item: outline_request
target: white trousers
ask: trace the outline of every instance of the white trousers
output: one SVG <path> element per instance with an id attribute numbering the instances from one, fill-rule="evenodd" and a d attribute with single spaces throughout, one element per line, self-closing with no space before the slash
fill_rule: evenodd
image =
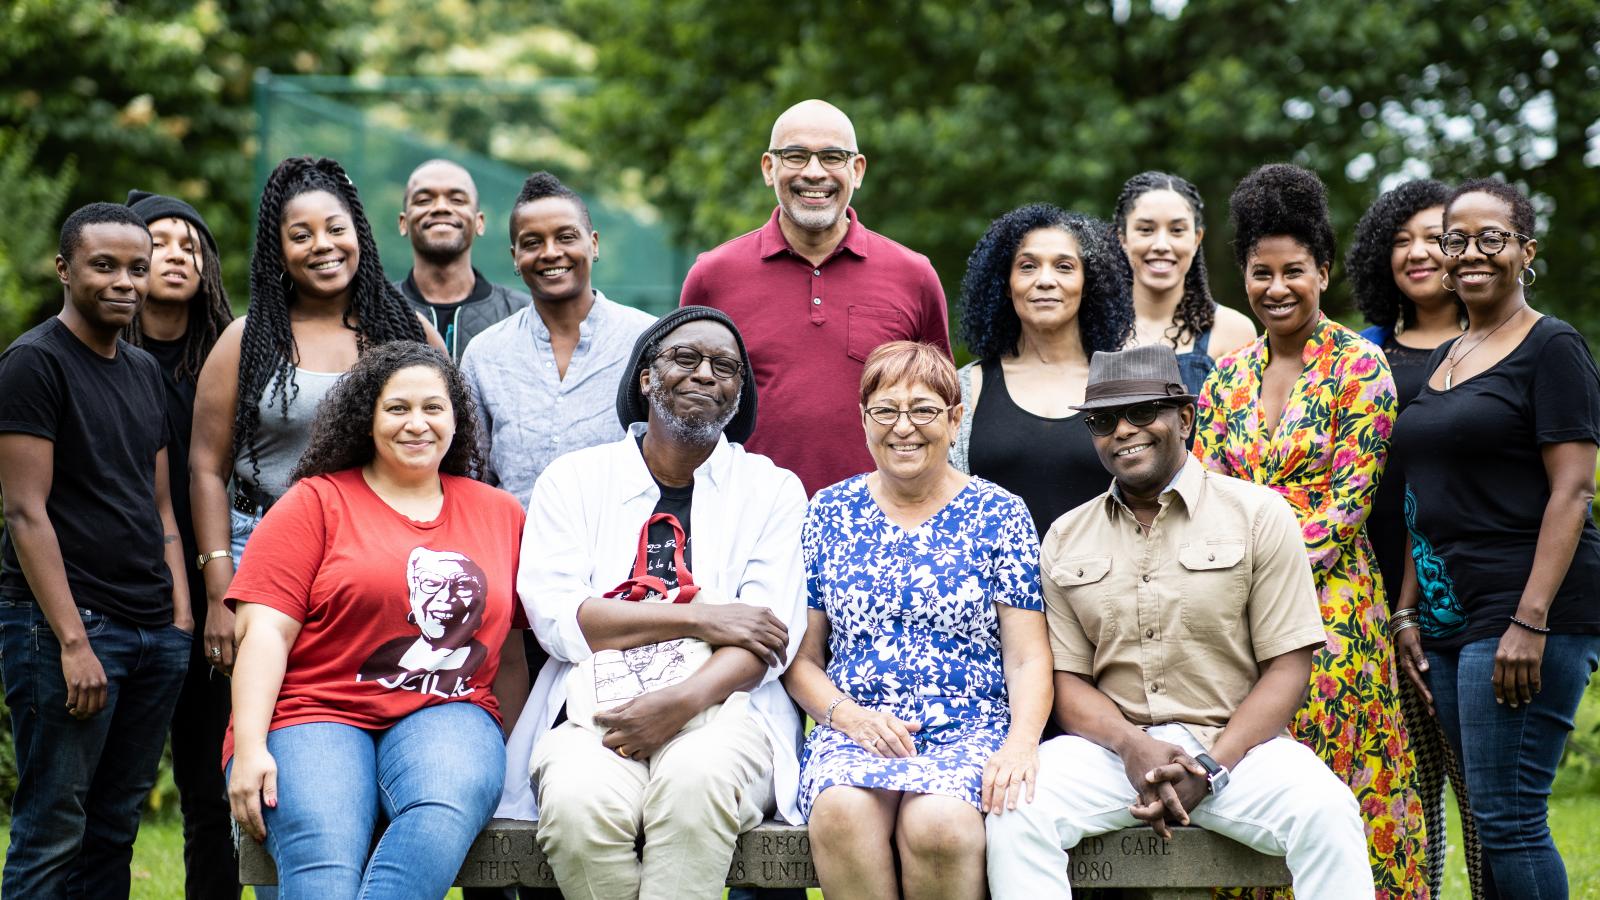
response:
<path id="1" fill-rule="evenodd" d="M 679 733 L 647 761 L 626 760 L 602 745 L 599 733 L 567 721 L 540 738 L 529 764 L 540 813 L 538 837 L 563 895 L 570 900 L 630 900 L 642 898 L 721 898 L 737 835 L 760 824 L 773 808 L 773 753 L 762 726 L 749 712 L 747 703 L 729 701 L 706 723 Z M 642 859 L 635 849 L 639 836 L 644 838 Z"/>
<path id="2" fill-rule="evenodd" d="M 1220 794 L 1206 798 L 1190 813 L 1190 823 L 1226 836 L 1263 853 L 1286 858 L 1298 896 L 1320 900 L 1373 900 L 1374 889 L 1364 828 L 1354 795 L 1310 749 L 1288 738 L 1278 737 L 1251 750 L 1230 774 L 1230 783 Z M 987 819 L 989 884 L 994 900 L 1032 900 L 1071 896 L 1067 851 L 1084 838 L 1141 824 L 1128 810 L 1137 798 L 1119 756 L 1083 738 L 1063 735 L 1040 747 L 1040 777 L 1035 802 Z M 1150 735 L 1196 754 L 1204 749 L 1182 725 L 1169 724 L 1149 728 Z"/>

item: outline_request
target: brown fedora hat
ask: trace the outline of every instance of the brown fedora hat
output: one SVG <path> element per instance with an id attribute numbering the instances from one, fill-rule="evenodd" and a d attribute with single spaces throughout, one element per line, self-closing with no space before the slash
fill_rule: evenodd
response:
<path id="1" fill-rule="evenodd" d="M 1092 355 L 1084 403 L 1071 407 L 1079 411 L 1111 407 L 1119 407 L 1155 400 L 1172 400 L 1193 403 L 1197 397 L 1187 392 L 1179 371 L 1176 355 L 1172 348 L 1163 344 L 1137 346 L 1119 351 L 1098 351 Z"/>

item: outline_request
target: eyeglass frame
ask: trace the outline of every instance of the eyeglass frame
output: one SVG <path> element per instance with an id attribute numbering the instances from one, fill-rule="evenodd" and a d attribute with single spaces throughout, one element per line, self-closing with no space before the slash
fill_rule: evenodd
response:
<path id="1" fill-rule="evenodd" d="M 731 381 L 739 378 L 744 372 L 746 367 L 743 361 L 730 357 L 709 355 L 687 345 L 675 345 L 659 351 L 651 362 L 658 361 L 662 358 L 682 351 L 695 354 L 696 360 L 692 366 L 686 366 L 675 358 L 671 359 L 671 363 L 680 369 L 691 372 L 698 371 L 702 362 L 708 360 L 712 361 L 710 368 L 713 376 L 720 380 Z M 736 367 L 732 374 L 724 375 L 718 372 L 716 368 L 717 361 L 724 361 L 730 363 Z"/>
<path id="2" fill-rule="evenodd" d="M 1162 410 L 1170 408 L 1174 409 L 1181 408 L 1182 404 L 1169 400 L 1154 399 L 1141 401 L 1123 406 L 1090 410 L 1084 414 L 1084 424 L 1093 437 L 1108 437 L 1115 433 L 1118 423 L 1125 420 L 1135 427 L 1140 428 L 1148 426 L 1158 418 Z M 1149 419 L 1143 422 L 1137 422 L 1128 416 L 1129 412 L 1144 407 L 1153 407 L 1155 411 L 1151 415 Z M 1097 431 L 1093 421 L 1100 415 L 1114 416 L 1109 428 L 1103 432 Z"/>
<path id="3" fill-rule="evenodd" d="M 792 170 L 802 170 L 808 166 L 812 158 L 816 158 L 819 165 L 826 171 L 844 171 L 854 158 L 863 155 L 858 151 L 853 151 L 838 147 L 827 147 L 815 150 L 797 146 L 789 146 L 778 148 L 770 148 L 766 153 L 774 157 L 779 165 Z M 837 166 L 830 166 L 821 158 L 822 153 L 846 153 L 846 158 Z M 804 162 L 795 166 L 783 157 L 783 153 L 803 151 L 808 154 Z"/>
<path id="4" fill-rule="evenodd" d="M 1480 253 L 1491 258 L 1504 250 L 1513 237 L 1524 243 L 1531 240 L 1530 236 L 1506 229 L 1486 229 L 1472 235 L 1460 230 L 1446 231 L 1432 238 L 1439 246 L 1441 253 L 1450 258 L 1456 258 L 1465 254 L 1469 246 L 1476 245 Z M 1486 234 L 1498 234 L 1503 236 L 1503 242 L 1499 248 L 1492 251 L 1485 249 L 1479 239 Z M 1449 252 L 1445 245 L 1446 241 L 1456 237 L 1462 238 L 1463 242 L 1459 251 L 1455 253 Z"/>
<path id="5" fill-rule="evenodd" d="M 863 411 L 867 417 L 880 426 L 893 429 L 897 427 L 902 415 L 915 427 L 925 426 L 931 424 L 938 419 L 940 415 L 947 414 L 954 406 L 938 407 L 936 411 L 924 421 L 919 422 L 913 415 L 913 411 L 920 408 L 927 409 L 935 408 L 920 404 L 906 409 L 888 406 L 879 406 L 863 407 Z M 875 411 L 890 411 L 894 411 L 894 418 L 887 423 L 874 414 Z"/>

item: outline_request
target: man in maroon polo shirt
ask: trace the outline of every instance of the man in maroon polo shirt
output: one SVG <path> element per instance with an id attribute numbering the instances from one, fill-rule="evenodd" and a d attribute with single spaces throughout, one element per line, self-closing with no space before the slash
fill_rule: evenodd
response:
<path id="1" fill-rule="evenodd" d="M 903 338 L 931 343 L 949 353 L 948 317 L 943 290 L 927 258 L 863 227 L 849 203 L 866 170 L 866 157 L 858 152 L 853 125 L 839 109 L 821 100 L 806 100 L 785 111 L 773 126 L 770 149 L 760 158 L 764 181 L 774 188 L 779 205 L 766 225 L 701 255 L 686 277 L 680 302 L 720 308 L 735 320 L 746 342 L 763 408 L 756 429 L 746 446 L 798 474 L 808 494 L 873 467 L 860 421 L 858 386 L 865 359 L 880 344 Z"/>

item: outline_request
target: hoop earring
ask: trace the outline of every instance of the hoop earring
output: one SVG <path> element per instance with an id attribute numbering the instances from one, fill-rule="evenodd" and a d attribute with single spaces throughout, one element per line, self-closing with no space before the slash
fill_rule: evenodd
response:
<path id="1" fill-rule="evenodd" d="M 1518 284 L 1524 287 L 1534 285 L 1538 274 L 1529 266 L 1525 266 L 1523 270 L 1518 274 L 1517 279 Z"/>
<path id="2" fill-rule="evenodd" d="M 1449 283 L 1449 276 L 1447 272 L 1441 275 L 1441 284 L 1444 289 L 1453 293 L 1456 292 L 1456 287 Z"/>

